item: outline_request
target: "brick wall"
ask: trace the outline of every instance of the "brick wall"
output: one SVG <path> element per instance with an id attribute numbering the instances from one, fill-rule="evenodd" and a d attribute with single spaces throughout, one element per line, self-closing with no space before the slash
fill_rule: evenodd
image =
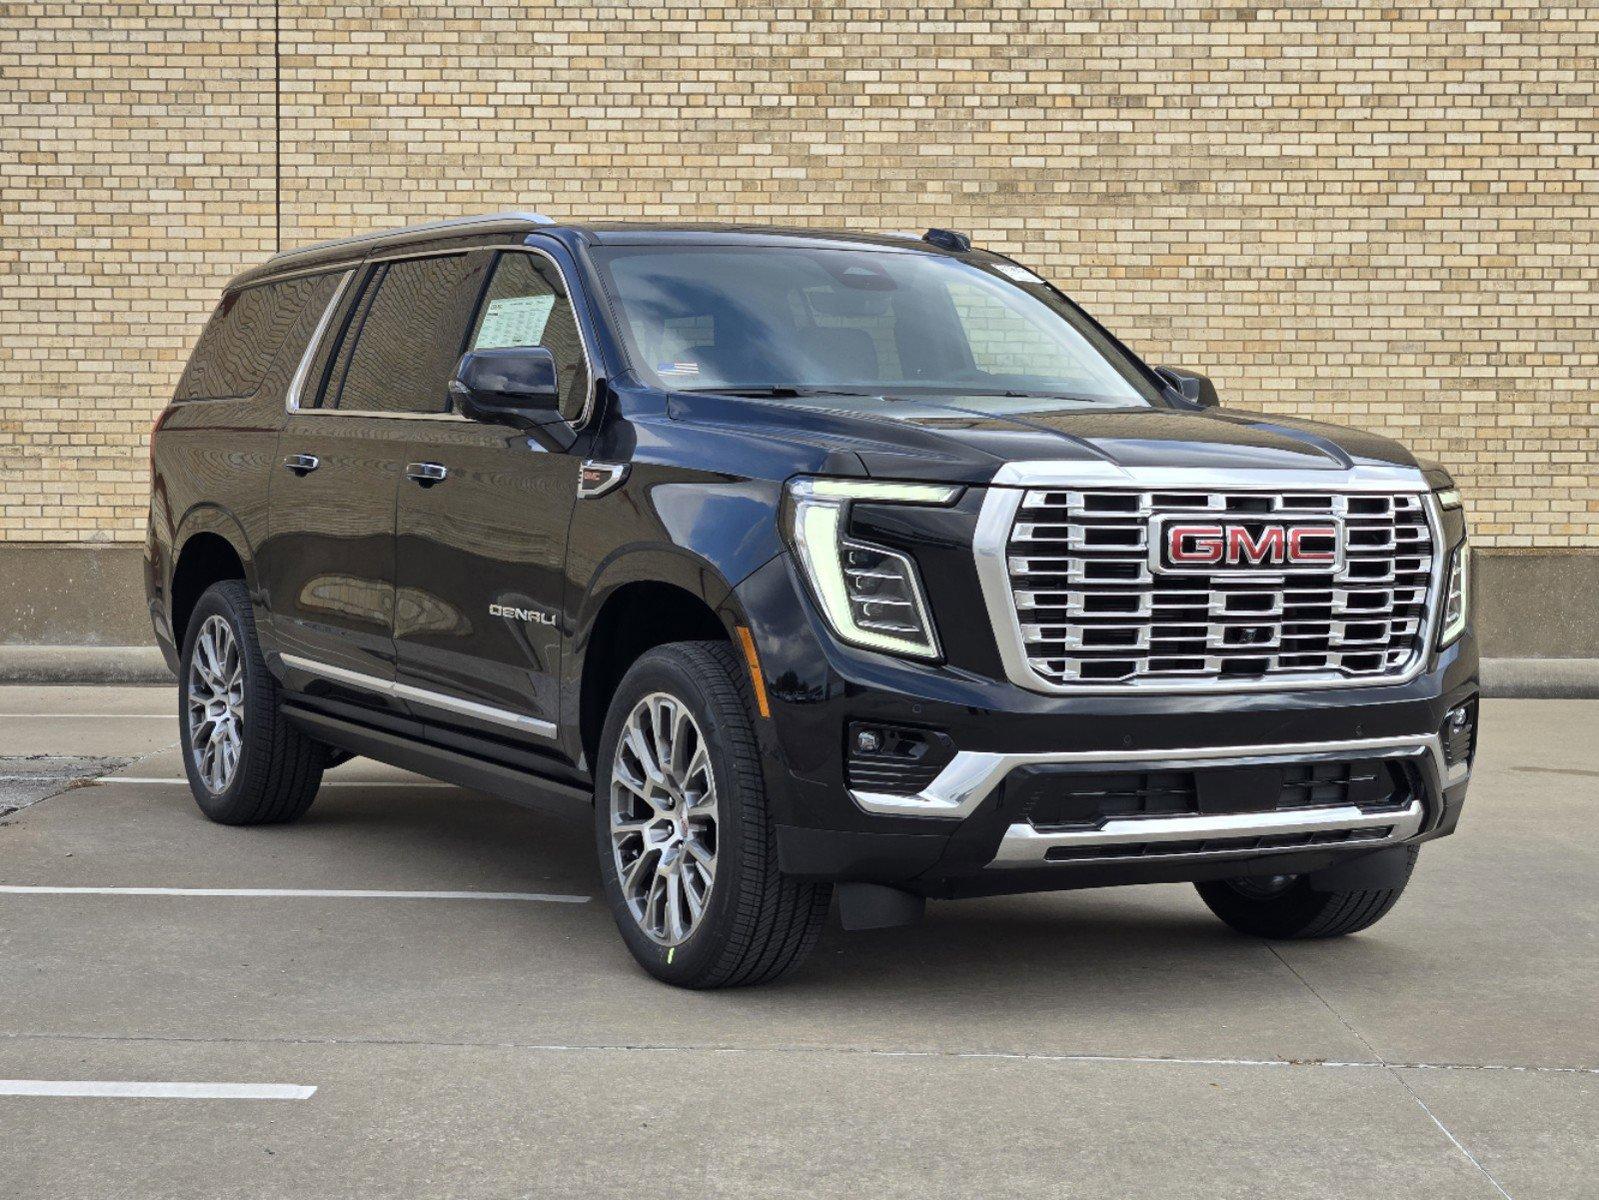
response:
<path id="1" fill-rule="evenodd" d="M 1371 5 L 860 8 L 304 4 L 269 4 L 0 4 L 0 541 L 132 540 L 141 535 L 145 437 L 223 280 L 275 247 L 377 227 L 516 205 L 579 218 L 713 218 L 878 230 L 953 225 L 1049 274 L 1151 359 L 1209 371 L 1230 403 L 1378 428 L 1447 463 L 1465 484 L 1479 544 L 1514 549 L 1599 549 L 1599 5 L 1393 8 Z"/>

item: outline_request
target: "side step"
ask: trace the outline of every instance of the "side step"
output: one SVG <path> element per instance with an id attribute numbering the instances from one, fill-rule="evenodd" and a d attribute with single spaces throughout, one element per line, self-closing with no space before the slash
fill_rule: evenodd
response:
<path id="1" fill-rule="evenodd" d="M 523 806 L 569 819 L 587 821 L 591 819 L 593 798 L 590 790 L 440 747 L 413 737 L 360 725 L 290 703 L 284 706 L 284 716 L 310 736 L 335 747 L 454 784 L 491 794 Z"/>

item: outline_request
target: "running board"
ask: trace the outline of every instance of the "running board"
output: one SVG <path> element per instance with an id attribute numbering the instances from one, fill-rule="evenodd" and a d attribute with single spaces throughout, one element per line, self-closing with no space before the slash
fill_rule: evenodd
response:
<path id="1" fill-rule="evenodd" d="M 290 722 L 316 740 L 347 751 L 466 788 L 485 792 L 520 805 L 562 817 L 586 821 L 592 820 L 593 791 L 573 784 L 554 780 L 457 751 L 445 749 L 413 737 L 368 727 L 289 703 L 284 705 L 283 714 Z"/>

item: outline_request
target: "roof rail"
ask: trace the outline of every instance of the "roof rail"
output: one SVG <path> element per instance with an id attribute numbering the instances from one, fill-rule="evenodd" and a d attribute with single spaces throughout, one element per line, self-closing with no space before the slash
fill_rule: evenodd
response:
<path id="1" fill-rule="evenodd" d="M 339 238 L 281 251 L 270 258 L 267 262 L 277 262 L 286 258 L 342 247 L 356 247 L 366 243 L 377 243 L 393 239 L 409 238 L 420 234 L 458 232 L 469 232 L 472 227 L 525 223 L 541 225 L 553 225 L 557 222 L 548 215 L 534 211 L 507 211 L 491 214 L 453 218 Z"/>

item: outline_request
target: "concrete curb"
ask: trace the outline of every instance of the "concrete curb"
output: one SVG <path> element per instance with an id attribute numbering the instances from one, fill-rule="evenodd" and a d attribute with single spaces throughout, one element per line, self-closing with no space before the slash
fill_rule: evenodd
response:
<path id="1" fill-rule="evenodd" d="M 170 684 L 174 679 L 157 647 L 149 646 L 82 646 L 0 645 L 0 684 Z M 1489 658 L 1482 661 L 1483 695 L 1492 698 L 1599 698 L 1599 658 Z"/>
<path id="2" fill-rule="evenodd" d="M 1488 658 L 1481 661 L 1482 693 L 1489 698 L 1599 699 L 1599 658 Z"/>
<path id="3" fill-rule="evenodd" d="M 158 647 L 152 646 L 0 645 L 0 684 L 172 684 L 174 679 Z"/>

